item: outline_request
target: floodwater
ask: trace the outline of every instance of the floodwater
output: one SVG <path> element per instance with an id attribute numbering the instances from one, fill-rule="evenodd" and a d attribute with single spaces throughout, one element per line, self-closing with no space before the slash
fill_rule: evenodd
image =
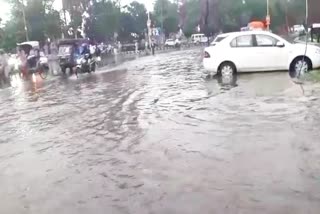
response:
<path id="1" fill-rule="evenodd" d="M 0 196 L 1 200 L 0 213 L 7 214 L 85 214 L 89 213 L 100 214 L 110 213 L 115 214 L 220 214 L 318 214 L 320 210 L 320 109 L 320 104 L 314 91 L 303 93 L 300 86 L 292 82 L 287 73 L 244 74 L 239 76 L 228 84 L 225 80 L 206 78 L 203 74 L 199 49 L 144 57 L 121 65 L 113 69 L 82 75 L 77 79 L 73 77 L 57 77 L 44 81 L 38 78 L 33 81 L 14 81 L 13 87 L 0 90 Z"/>

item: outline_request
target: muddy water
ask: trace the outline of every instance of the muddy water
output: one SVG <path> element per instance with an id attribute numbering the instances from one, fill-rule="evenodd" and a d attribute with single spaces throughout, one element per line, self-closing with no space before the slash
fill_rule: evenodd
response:
<path id="1" fill-rule="evenodd" d="M 0 192 L 1 200 L 0 213 L 84 214 L 89 213 L 108 213 L 171 214 L 175 213 L 274 214 L 318 214 L 320 209 L 320 158 L 319 139 L 320 115 L 318 98 L 303 95 L 301 88 L 290 80 L 286 73 L 275 73 L 240 75 L 234 80 L 211 79 L 204 76 L 198 51 L 192 50 L 142 58 L 122 65 L 110 70 L 74 78 L 55 77 L 44 82 L 39 79 L 29 82 L 14 81 L 13 87 L 0 90 Z"/>

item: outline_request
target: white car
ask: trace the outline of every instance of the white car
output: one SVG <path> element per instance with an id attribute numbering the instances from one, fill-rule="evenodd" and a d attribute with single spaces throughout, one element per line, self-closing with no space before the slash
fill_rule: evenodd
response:
<path id="1" fill-rule="evenodd" d="M 207 37 L 203 34 L 193 34 L 191 37 L 192 42 L 195 43 L 207 43 L 208 41 L 208 37 Z"/>
<path id="2" fill-rule="evenodd" d="M 167 39 L 165 43 L 165 46 L 170 47 L 176 47 L 180 45 L 180 42 L 177 38 L 176 40 L 172 39 Z"/>
<path id="3" fill-rule="evenodd" d="M 281 70 L 289 70 L 291 76 L 301 72 L 305 72 L 312 69 L 320 67 L 320 48 L 309 44 L 306 49 L 306 44 L 293 44 L 278 36 L 269 32 L 263 31 L 246 31 L 244 32 L 238 32 L 223 34 L 216 37 L 209 47 L 205 48 L 203 63 L 206 70 L 213 74 L 217 74 L 229 75 L 238 72 L 274 71 Z"/>

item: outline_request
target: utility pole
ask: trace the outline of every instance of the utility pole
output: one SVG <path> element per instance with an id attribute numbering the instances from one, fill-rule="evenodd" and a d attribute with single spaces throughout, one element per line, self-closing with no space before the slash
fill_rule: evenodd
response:
<path id="1" fill-rule="evenodd" d="M 21 2 L 18 0 L 17 0 L 18 4 L 21 4 L 22 14 L 23 14 L 24 28 L 26 36 L 26 41 L 29 41 L 28 31 L 26 19 L 25 10 L 24 0 L 20 0 L 23 2 Z"/>
<path id="2" fill-rule="evenodd" d="M 148 18 L 147 22 L 148 32 L 148 40 L 149 46 L 151 49 L 151 33 L 152 35 L 151 26 L 152 22 L 151 21 L 150 13 L 148 10 Z"/>
<path id="3" fill-rule="evenodd" d="M 161 2 L 161 29 L 163 30 L 164 17 L 163 16 L 163 0 Z"/>
<path id="4" fill-rule="evenodd" d="M 310 1 L 306 0 L 306 23 L 308 23 L 309 15 L 309 2 Z M 307 28 L 308 30 L 308 25 Z"/>
<path id="5" fill-rule="evenodd" d="M 163 45 L 165 41 L 164 34 L 164 23 L 163 8 L 163 0 L 161 0 L 161 42 Z"/>
<path id="6" fill-rule="evenodd" d="M 267 0 L 267 15 L 266 19 L 267 23 L 267 29 L 269 32 L 270 28 L 270 9 L 269 0 Z"/>

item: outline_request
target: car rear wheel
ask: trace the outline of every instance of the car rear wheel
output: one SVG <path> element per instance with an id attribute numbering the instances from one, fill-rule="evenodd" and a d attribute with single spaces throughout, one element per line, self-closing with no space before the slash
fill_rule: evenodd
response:
<path id="1" fill-rule="evenodd" d="M 236 72 L 236 68 L 234 64 L 230 62 L 226 62 L 222 64 L 221 65 L 219 68 L 219 74 L 223 77 L 228 77 L 233 76 Z"/>
<path id="2" fill-rule="evenodd" d="M 291 65 L 290 68 L 289 74 L 291 78 L 299 77 L 300 76 L 306 73 L 312 69 L 312 64 L 309 58 L 305 57 L 299 57 L 294 60 Z"/>

